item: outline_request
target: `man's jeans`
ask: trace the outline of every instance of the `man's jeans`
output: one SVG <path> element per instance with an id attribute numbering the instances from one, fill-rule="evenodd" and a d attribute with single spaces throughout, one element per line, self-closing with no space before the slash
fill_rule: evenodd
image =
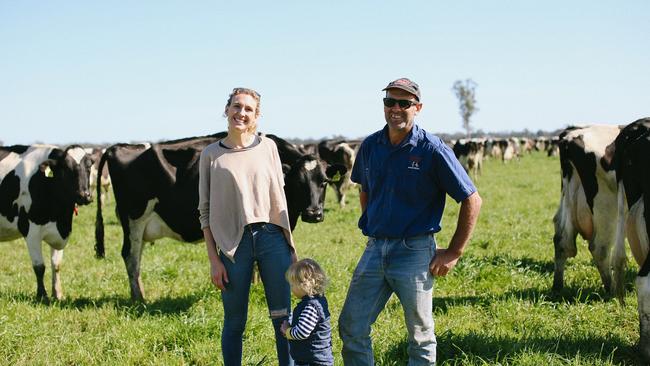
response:
<path id="1" fill-rule="evenodd" d="M 367 246 L 355 270 L 339 320 L 339 331 L 343 344 L 342 355 L 345 366 L 374 365 L 374 360 L 370 335 L 371 327 L 393 292 L 398 296 L 404 312 L 408 337 L 408 345 L 409 365 L 434 365 L 436 358 L 436 342 L 432 309 L 433 278 L 429 271 L 429 264 L 435 254 L 435 238 L 432 234 L 404 239 L 369 238 Z"/>
<path id="2" fill-rule="evenodd" d="M 280 366 L 294 365 L 289 353 L 288 341 L 281 335 L 280 326 L 284 320 L 288 320 L 291 305 L 290 288 L 288 283 L 285 279 L 285 273 L 291 263 L 291 255 L 289 247 L 280 227 L 270 223 L 256 223 L 247 225 L 234 257 L 235 264 L 221 253 L 221 259 L 226 269 L 229 281 L 226 285 L 226 290 L 221 293 L 224 310 L 224 321 L 221 342 L 224 366 L 241 366 L 242 352 L 242 339 L 246 323 L 250 289 L 254 262 L 257 261 L 269 311 L 275 331 L 276 349 Z"/>

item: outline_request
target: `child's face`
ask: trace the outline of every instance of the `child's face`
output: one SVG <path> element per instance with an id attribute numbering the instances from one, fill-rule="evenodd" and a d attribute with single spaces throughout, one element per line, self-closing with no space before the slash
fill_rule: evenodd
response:
<path id="1" fill-rule="evenodd" d="M 298 286 L 291 284 L 291 291 L 293 295 L 297 298 L 301 298 L 305 296 L 306 294 L 306 293 L 303 289 Z"/>

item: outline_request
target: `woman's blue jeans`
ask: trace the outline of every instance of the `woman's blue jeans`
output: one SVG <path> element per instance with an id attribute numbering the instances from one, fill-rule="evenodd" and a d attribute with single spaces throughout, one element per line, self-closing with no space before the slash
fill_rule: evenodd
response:
<path id="1" fill-rule="evenodd" d="M 280 327 L 283 321 L 288 319 L 290 313 L 291 299 L 290 287 L 285 278 L 285 273 L 292 262 L 290 248 L 280 227 L 269 223 L 256 223 L 247 225 L 234 257 L 234 263 L 221 253 L 221 259 L 226 269 L 229 281 L 226 285 L 226 290 L 221 292 L 224 311 L 224 320 L 221 343 L 224 366 L 241 366 L 242 354 L 242 341 L 247 319 L 248 303 L 254 263 L 257 262 L 265 293 L 268 308 L 275 332 L 276 348 L 279 365 L 293 365 L 293 361 L 290 356 L 288 342 L 280 333 Z"/>

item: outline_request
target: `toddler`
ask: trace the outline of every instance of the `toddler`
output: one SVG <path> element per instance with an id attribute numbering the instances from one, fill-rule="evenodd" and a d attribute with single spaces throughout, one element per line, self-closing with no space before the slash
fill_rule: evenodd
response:
<path id="1" fill-rule="evenodd" d="M 333 365 L 330 316 L 328 305 L 324 292 L 327 282 L 326 275 L 319 265 L 312 259 L 306 258 L 291 265 L 286 272 L 286 278 L 290 285 L 292 294 L 301 300 L 294 309 L 291 318 L 291 324 L 286 321 L 281 325 L 281 332 L 289 340 L 290 353 L 295 362 L 295 366 L 304 365 Z"/>

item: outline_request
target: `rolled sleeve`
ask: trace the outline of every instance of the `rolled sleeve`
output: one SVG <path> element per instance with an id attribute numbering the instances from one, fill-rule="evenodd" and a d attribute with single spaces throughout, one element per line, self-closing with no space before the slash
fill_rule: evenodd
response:
<path id="1" fill-rule="evenodd" d="M 447 146 L 443 146 L 435 150 L 434 155 L 434 160 L 436 176 L 437 181 L 444 191 L 448 194 L 457 202 L 463 201 L 477 190 L 471 179 L 451 150 Z"/>
<path id="2" fill-rule="evenodd" d="M 199 164 L 199 188 L 198 192 L 199 196 L 199 202 L 198 207 L 200 224 L 202 229 L 209 227 L 210 206 L 209 206 L 210 176 L 210 157 L 205 149 L 201 154 Z"/>

